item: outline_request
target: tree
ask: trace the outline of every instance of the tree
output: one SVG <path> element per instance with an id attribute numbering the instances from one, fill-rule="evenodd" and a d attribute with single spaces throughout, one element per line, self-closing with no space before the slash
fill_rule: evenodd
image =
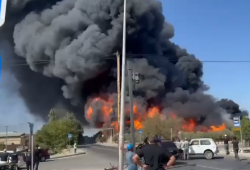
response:
<path id="1" fill-rule="evenodd" d="M 68 113 L 63 117 L 59 119 L 56 112 L 52 112 L 51 110 L 48 116 L 49 116 L 49 122 L 46 124 L 37 132 L 36 137 L 36 142 L 39 144 L 44 145 L 54 150 L 55 148 L 58 152 L 59 151 L 64 148 L 69 144 L 68 134 L 72 134 L 72 139 L 70 140 L 71 144 L 78 141 L 79 135 L 82 135 L 83 131 L 83 128 L 80 122 L 76 119 L 74 114 L 72 113 Z"/>
<path id="2" fill-rule="evenodd" d="M 51 109 L 48 115 L 49 121 L 50 122 L 58 120 L 58 116 L 55 109 Z"/>
<path id="3" fill-rule="evenodd" d="M 183 132 L 182 134 L 182 138 L 192 139 L 195 138 L 211 138 L 215 140 L 216 141 L 222 141 L 224 137 L 225 134 L 227 134 L 227 136 L 231 138 L 233 135 L 232 131 L 231 131 L 227 129 L 223 131 L 207 132 Z"/>
<path id="4" fill-rule="evenodd" d="M 4 143 L 0 143 L 0 150 L 4 150 L 6 147 Z"/>
<path id="5" fill-rule="evenodd" d="M 172 138 L 176 134 L 181 130 L 181 126 L 183 122 L 183 120 L 179 118 L 177 118 L 175 119 L 170 117 L 166 118 L 162 118 L 160 114 L 158 114 L 153 117 L 148 117 L 143 123 L 143 135 L 146 136 L 157 135 L 161 136 L 165 139 L 170 139 L 171 137 L 171 128 L 172 130 Z"/>

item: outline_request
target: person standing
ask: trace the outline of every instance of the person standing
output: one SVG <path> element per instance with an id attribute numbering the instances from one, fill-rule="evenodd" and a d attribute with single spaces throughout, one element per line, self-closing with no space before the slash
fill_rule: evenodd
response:
<path id="1" fill-rule="evenodd" d="M 235 159 L 236 161 L 240 161 L 239 154 L 238 156 L 239 148 L 239 142 L 236 137 L 234 137 L 232 142 L 233 146 L 234 156 L 235 154 Z"/>
<path id="2" fill-rule="evenodd" d="M 185 141 L 184 141 L 182 146 L 183 154 L 183 158 L 184 160 L 188 160 L 189 158 L 189 142 L 185 137 Z"/>
<path id="3" fill-rule="evenodd" d="M 77 143 L 75 141 L 74 146 L 74 153 L 76 153 L 77 149 Z"/>
<path id="4" fill-rule="evenodd" d="M 152 137 L 151 137 L 149 141 L 150 141 L 150 145 L 141 149 L 137 150 L 134 156 L 133 157 L 133 162 L 137 165 L 143 168 L 143 170 L 166 170 L 168 167 L 172 166 L 175 162 L 175 157 L 168 152 L 167 150 L 163 150 L 158 144 L 159 140 L 157 136 L 156 135 Z M 143 163 L 139 160 L 142 158 L 144 158 L 144 160 L 145 164 L 141 164 Z"/>
<path id="5" fill-rule="evenodd" d="M 181 142 L 178 138 L 175 142 L 175 144 L 178 150 L 179 158 L 180 160 L 182 157 L 183 151 L 181 147 Z"/>
<path id="6" fill-rule="evenodd" d="M 31 152 L 27 149 L 26 148 L 24 155 L 25 155 L 26 169 L 29 170 L 31 169 Z"/>
<path id="7" fill-rule="evenodd" d="M 128 170 L 137 170 L 137 166 L 133 161 L 133 156 L 135 155 L 134 150 L 134 148 L 132 144 L 128 144 L 126 149 L 124 148 L 120 148 L 122 151 L 126 153 L 126 159 L 128 166 Z"/>
<path id="8" fill-rule="evenodd" d="M 229 149 L 229 140 L 226 134 L 224 136 L 224 148 L 227 156 L 228 155 L 230 154 Z"/>
<path id="9" fill-rule="evenodd" d="M 39 146 L 40 145 L 36 145 L 36 147 L 34 151 L 34 166 L 33 164 L 34 170 L 38 170 L 39 165 L 41 157 L 41 150 Z"/>

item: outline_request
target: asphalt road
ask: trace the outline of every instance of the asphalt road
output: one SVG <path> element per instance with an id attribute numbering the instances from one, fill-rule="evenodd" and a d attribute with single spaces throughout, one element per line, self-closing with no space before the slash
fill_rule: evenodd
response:
<path id="1" fill-rule="evenodd" d="M 67 170 L 81 170 L 85 169 L 92 170 L 102 170 L 105 168 L 109 168 L 111 163 L 114 165 L 118 165 L 118 153 L 117 148 L 105 146 L 97 145 L 86 146 L 87 154 L 85 155 L 77 156 L 68 158 L 58 159 L 53 160 L 45 162 L 40 164 L 39 170 L 50 170 L 54 169 Z M 193 157 L 188 161 L 184 161 L 177 163 L 177 167 L 176 167 L 170 168 L 176 170 L 250 170 L 250 161 L 246 159 L 242 159 L 240 162 L 236 162 L 232 156 L 222 157 L 224 156 L 218 156 L 212 160 L 206 160 L 202 157 Z M 192 164 L 196 164 L 196 166 L 187 165 L 187 163 Z M 184 167 L 178 167 L 181 163 Z"/>

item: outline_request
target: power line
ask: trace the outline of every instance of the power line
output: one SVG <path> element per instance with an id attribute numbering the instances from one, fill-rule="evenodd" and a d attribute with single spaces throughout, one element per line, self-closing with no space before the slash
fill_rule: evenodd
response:
<path id="1" fill-rule="evenodd" d="M 177 62 L 182 58 L 176 59 L 170 59 L 166 56 L 165 55 L 147 54 L 129 54 L 128 52 L 127 56 L 131 59 L 131 57 L 135 57 L 137 56 L 139 58 L 132 58 L 135 59 L 140 59 L 140 57 L 147 56 L 146 60 L 152 61 L 153 60 L 158 61 L 162 59 L 163 59 L 168 62 Z M 200 60 L 197 58 L 196 57 L 196 61 L 191 61 L 187 59 L 186 61 L 184 60 L 181 62 L 194 62 L 200 61 L 202 63 L 250 63 L 250 60 Z M 3 60 L 4 64 L 5 62 L 5 66 L 13 67 L 16 66 L 29 66 L 29 64 L 25 61 L 27 60 Z M 33 64 L 37 65 L 48 64 L 52 62 L 55 62 L 55 60 L 43 59 L 41 60 L 34 60 Z M 103 55 L 103 59 L 102 56 L 99 61 L 112 60 L 116 60 L 115 55 L 106 55 L 108 56 Z M 73 59 L 69 58 L 62 61 L 68 61 L 72 60 L 73 61 L 80 60 L 84 60 L 87 62 L 90 60 L 87 58 L 81 58 Z M 156 58 L 147 58 L 149 57 L 158 57 Z M 6 65 L 7 63 L 10 65 Z"/>

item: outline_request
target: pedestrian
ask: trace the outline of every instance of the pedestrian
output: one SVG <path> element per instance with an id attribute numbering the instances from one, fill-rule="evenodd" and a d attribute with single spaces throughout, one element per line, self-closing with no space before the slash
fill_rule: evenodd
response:
<path id="1" fill-rule="evenodd" d="M 179 159 L 183 158 L 183 151 L 181 147 L 181 143 L 182 144 L 180 140 L 178 138 L 175 142 L 175 144 L 178 150 L 179 158 Z"/>
<path id="2" fill-rule="evenodd" d="M 161 146 L 161 137 L 158 137 L 158 145 Z"/>
<path id="3" fill-rule="evenodd" d="M 230 154 L 229 149 L 229 139 L 225 133 L 224 138 L 224 147 L 226 155 L 229 155 Z"/>
<path id="4" fill-rule="evenodd" d="M 34 160 L 33 158 L 34 162 L 33 169 L 36 170 L 38 170 L 39 165 L 41 157 L 41 150 L 39 146 L 40 145 L 36 145 L 36 147 L 34 151 L 34 158 L 33 156 Z"/>
<path id="5" fill-rule="evenodd" d="M 189 142 L 185 137 L 185 141 L 184 141 L 182 146 L 183 154 L 183 158 L 184 160 L 188 160 L 189 158 Z"/>
<path id="6" fill-rule="evenodd" d="M 235 155 L 235 159 L 236 161 L 240 161 L 239 154 L 238 155 L 239 151 L 239 142 L 235 136 L 232 141 L 234 154 Z"/>
<path id="7" fill-rule="evenodd" d="M 24 155 L 25 155 L 24 159 L 25 158 L 26 165 L 26 169 L 29 170 L 31 169 L 31 154 L 30 150 L 26 149 Z"/>
<path id="8" fill-rule="evenodd" d="M 78 152 L 77 151 L 77 143 L 75 141 L 74 146 L 74 153 Z"/>
<path id="9" fill-rule="evenodd" d="M 168 168 L 166 167 L 172 166 L 175 162 L 175 157 L 168 152 L 167 150 L 163 150 L 158 144 L 159 140 L 157 136 L 156 135 L 152 137 L 149 139 L 150 145 L 141 149 L 137 150 L 134 156 L 133 157 L 133 162 L 137 165 L 143 168 L 143 170 L 165 170 Z M 139 160 L 142 158 L 144 158 L 144 160 L 145 164 L 141 164 L 143 163 Z"/>
<path id="10" fill-rule="evenodd" d="M 132 144 L 128 144 L 126 149 L 124 148 L 120 148 L 122 151 L 126 153 L 126 159 L 128 166 L 128 170 L 137 170 L 137 166 L 133 161 L 133 156 L 135 155 L 134 150 L 134 146 Z"/>

